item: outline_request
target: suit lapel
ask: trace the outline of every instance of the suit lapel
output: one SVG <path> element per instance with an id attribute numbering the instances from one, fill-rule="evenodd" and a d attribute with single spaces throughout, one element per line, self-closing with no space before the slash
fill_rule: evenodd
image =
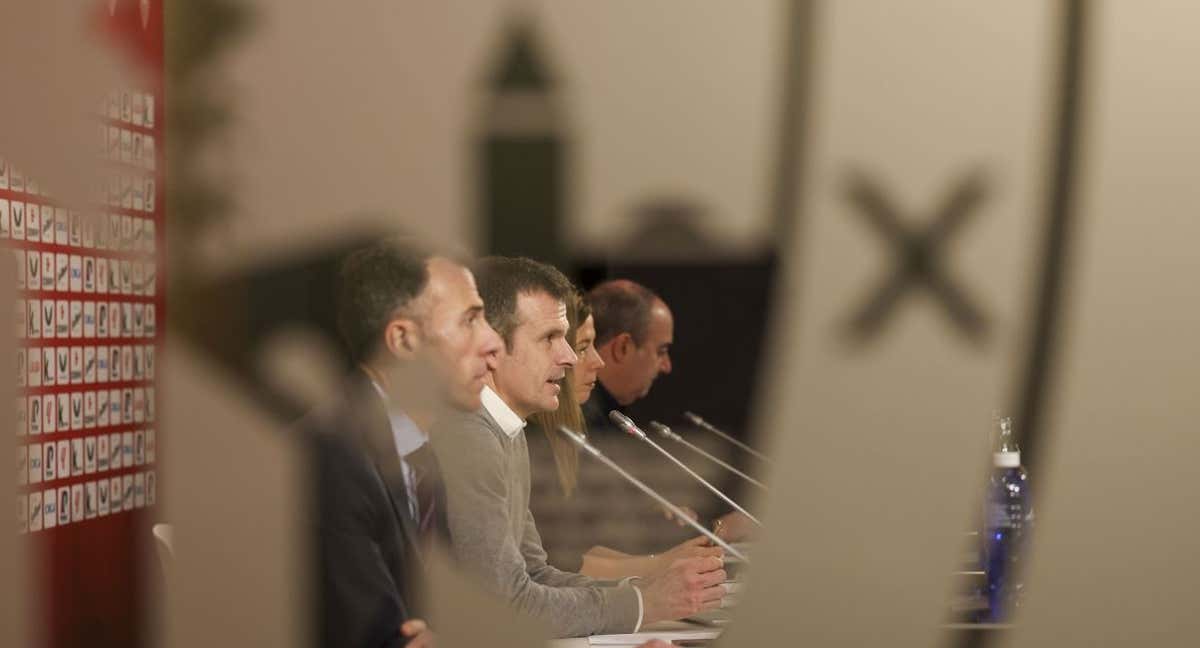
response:
<path id="1" fill-rule="evenodd" d="M 362 442 L 368 450 L 371 460 L 384 484 L 394 513 L 404 536 L 407 551 L 417 560 L 421 560 L 416 524 L 412 517 L 408 493 L 405 485 L 399 456 L 397 452 L 386 410 L 382 400 L 374 391 L 370 384 L 366 382 L 365 389 L 359 388 L 352 402 L 357 403 L 353 409 L 360 418 L 360 429 L 363 436 Z"/>
<path id="2" fill-rule="evenodd" d="M 442 542 L 448 544 L 450 538 L 446 513 L 446 503 L 445 486 L 442 480 L 439 462 L 429 443 L 427 443 L 405 458 L 409 465 L 417 474 L 415 491 L 418 497 L 418 510 L 421 518 L 418 523 L 418 532 L 423 542 L 428 542 L 433 537 Z"/>

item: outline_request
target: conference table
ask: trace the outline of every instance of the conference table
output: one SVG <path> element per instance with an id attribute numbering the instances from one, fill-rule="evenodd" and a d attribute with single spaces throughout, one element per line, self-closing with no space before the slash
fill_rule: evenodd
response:
<path id="1" fill-rule="evenodd" d="M 638 639 L 632 639 L 627 643 L 618 643 L 622 639 L 631 635 L 598 635 L 591 637 L 552 640 L 547 643 L 548 648 L 588 648 L 592 646 L 610 646 L 614 648 L 635 646 L 654 638 L 655 633 L 666 633 L 708 631 L 719 629 L 711 625 L 682 621 L 652 623 L 638 633 Z M 957 636 L 954 643 L 961 645 L 979 645 L 982 639 L 979 635 L 1007 632 L 1012 628 L 1012 624 L 974 623 L 950 623 L 940 626 L 944 630 Z"/>
<path id="2" fill-rule="evenodd" d="M 596 635 L 592 637 L 587 637 L 552 640 L 547 644 L 549 648 L 587 648 L 594 645 L 611 646 L 615 648 L 623 646 L 635 646 L 655 638 L 655 634 L 680 636 L 673 633 L 700 633 L 707 635 L 720 630 L 714 626 L 686 621 L 670 621 L 650 624 L 634 635 Z M 629 642 L 624 642 L 627 637 Z"/>

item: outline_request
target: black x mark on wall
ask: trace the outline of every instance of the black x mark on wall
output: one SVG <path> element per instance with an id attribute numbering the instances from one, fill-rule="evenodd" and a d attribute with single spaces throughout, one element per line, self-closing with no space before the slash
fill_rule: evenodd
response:
<path id="1" fill-rule="evenodd" d="M 883 277 L 864 303 L 854 311 L 847 323 L 845 333 L 852 343 L 859 346 L 877 337 L 892 319 L 904 297 L 919 289 L 928 290 L 957 331 L 972 345 L 981 346 L 988 340 L 990 324 L 985 312 L 956 280 L 948 274 L 942 262 L 953 236 L 969 222 L 987 195 L 986 182 L 981 172 L 972 172 L 953 184 L 934 216 L 924 227 L 909 225 L 878 183 L 859 171 L 852 171 L 846 189 L 846 199 L 857 208 L 856 213 L 886 244 L 894 260 L 891 272 Z"/>

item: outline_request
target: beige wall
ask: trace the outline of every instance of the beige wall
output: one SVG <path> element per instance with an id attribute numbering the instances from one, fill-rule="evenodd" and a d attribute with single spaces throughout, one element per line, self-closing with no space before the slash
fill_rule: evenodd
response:
<path id="1" fill-rule="evenodd" d="M 938 626 L 947 621 L 951 578 L 981 507 L 992 412 L 1004 406 L 1019 359 L 1041 193 L 1040 174 L 1045 172 L 1052 15 L 1046 3 L 1032 0 L 980 8 L 948 0 L 897 5 L 862 2 L 821 3 L 815 28 L 813 104 L 802 222 L 786 265 L 782 307 L 774 324 L 772 376 L 759 421 L 773 437 L 770 450 L 778 462 L 766 511 L 770 534 L 756 553 L 750 591 L 726 645 L 931 646 L 942 640 Z M 895 270 L 892 244 L 865 221 L 861 209 L 846 198 L 853 172 L 860 172 L 877 185 L 905 227 L 921 230 L 931 225 L 950 192 L 976 171 L 986 180 L 986 197 L 943 249 L 944 271 L 990 320 L 990 334 L 980 345 L 963 338 L 949 322 L 944 306 L 921 285 L 897 305 L 879 334 L 859 345 L 847 338 L 847 322 Z"/>
<path id="2" fill-rule="evenodd" d="M 300 12 L 284 0 L 260 0 L 257 31 L 230 55 L 229 68 L 238 124 L 213 163 L 229 175 L 239 204 L 239 215 L 208 242 L 215 263 L 255 263 L 266 245 L 298 245 L 306 231 L 325 235 L 360 224 L 400 224 L 390 218 L 331 219 L 329 215 L 368 210 L 397 215 L 438 235 L 473 240 L 474 194 L 472 143 L 486 89 L 483 82 L 511 16 L 532 16 L 539 26 L 541 41 L 559 78 L 573 142 L 569 229 L 572 242 L 583 247 L 627 234 L 629 208 L 647 198 L 682 194 L 712 209 L 712 233 L 736 248 L 756 247 L 768 235 L 767 202 L 775 145 L 781 4 L 777 2 L 565 2 L 313 3 Z"/>
<path id="3" fill-rule="evenodd" d="M 1086 133 L 1072 300 L 1063 338 L 1066 344 L 1059 401 L 1050 425 L 1056 433 L 1048 457 L 1027 628 L 1015 637 L 1017 645 L 1069 647 L 1073 646 L 1192 645 L 1200 634 L 1196 590 L 1191 578 L 1200 568 L 1194 542 L 1200 527 L 1195 461 L 1200 452 L 1200 400 L 1196 396 L 1200 378 L 1200 306 L 1194 286 L 1200 271 L 1197 170 L 1200 166 L 1200 138 L 1194 117 L 1200 113 L 1200 80 L 1184 71 L 1200 56 L 1200 45 L 1194 37 L 1200 6 L 1171 2 L 1107 2 L 1093 7 Z"/>

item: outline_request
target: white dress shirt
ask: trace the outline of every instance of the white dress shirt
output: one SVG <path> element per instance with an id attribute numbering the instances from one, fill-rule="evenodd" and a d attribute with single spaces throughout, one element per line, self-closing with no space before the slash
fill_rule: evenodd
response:
<path id="1" fill-rule="evenodd" d="M 513 411 L 494 390 L 485 384 L 480 394 L 482 403 L 490 416 L 500 425 L 502 430 L 511 438 L 515 437 L 526 426 L 526 422 Z"/>

